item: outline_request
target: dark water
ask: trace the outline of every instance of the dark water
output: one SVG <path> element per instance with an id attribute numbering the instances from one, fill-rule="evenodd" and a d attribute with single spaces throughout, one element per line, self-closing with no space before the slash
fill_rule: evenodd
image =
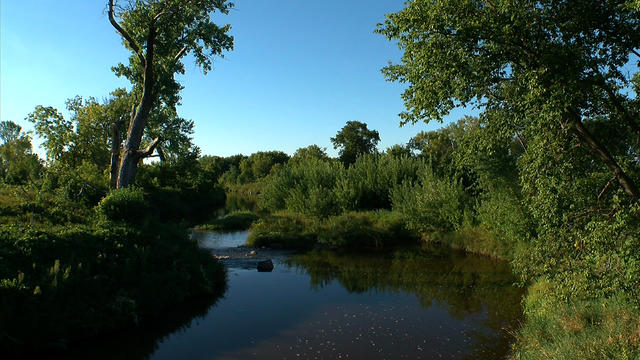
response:
<path id="1" fill-rule="evenodd" d="M 229 285 L 224 297 L 209 307 L 204 303 L 189 305 L 166 316 L 170 320 L 163 326 L 161 321 L 151 330 L 132 332 L 77 350 L 67 358 L 142 359 L 429 359 L 498 359 L 507 356 L 512 336 L 521 316 L 520 302 L 522 290 L 511 285 L 514 281 L 507 264 L 482 257 L 466 256 L 456 252 L 424 248 L 365 254 L 353 254 L 326 250 L 288 256 L 274 256 L 275 268 L 272 273 L 260 273 L 253 269 L 229 268 Z M 206 247 L 225 247 L 236 244 L 246 233 L 224 235 L 203 236 L 200 243 Z"/>

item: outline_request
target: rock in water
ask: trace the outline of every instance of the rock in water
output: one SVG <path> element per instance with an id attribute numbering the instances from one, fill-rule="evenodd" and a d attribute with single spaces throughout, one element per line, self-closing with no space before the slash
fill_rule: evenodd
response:
<path id="1" fill-rule="evenodd" d="M 270 272 L 274 269 L 274 265 L 271 259 L 268 260 L 259 262 L 257 266 L 257 270 L 260 272 Z"/>

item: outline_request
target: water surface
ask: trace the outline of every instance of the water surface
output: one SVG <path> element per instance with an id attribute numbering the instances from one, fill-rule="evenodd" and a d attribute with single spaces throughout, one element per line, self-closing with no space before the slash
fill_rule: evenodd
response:
<path id="1" fill-rule="evenodd" d="M 523 291 L 512 285 L 514 280 L 506 263 L 436 248 L 415 248 L 382 252 L 359 254 L 326 250 L 316 250 L 304 254 L 283 255 L 259 249 L 256 254 L 274 258 L 275 268 L 272 273 L 260 273 L 250 266 L 234 266 L 233 259 L 225 260 L 230 267 L 228 289 L 221 300 L 178 325 L 171 326 L 150 336 L 123 334 L 128 340 L 110 339 L 108 343 L 91 345 L 91 358 L 110 358 L 133 359 L 457 359 L 499 359 L 507 355 L 514 331 L 521 317 L 520 301 Z M 198 242 L 215 253 L 236 246 L 247 232 L 222 235 L 198 235 Z M 78 349 L 78 359 L 89 353 Z M 178 314 L 185 309 L 175 309 Z"/>

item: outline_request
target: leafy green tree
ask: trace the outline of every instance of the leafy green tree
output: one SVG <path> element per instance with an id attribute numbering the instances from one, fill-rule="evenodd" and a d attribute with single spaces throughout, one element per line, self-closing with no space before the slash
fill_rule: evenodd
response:
<path id="1" fill-rule="evenodd" d="M 334 148 L 339 150 L 339 159 L 346 165 L 354 164 L 358 156 L 365 154 L 373 154 L 376 150 L 377 143 L 381 140 L 379 134 L 376 130 L 369 130 L 366 124 L 358 121 L 348 121 L 344 127 L 335 135 L 337 136 L 331 138 Z"/>
<path id="2" fill-rule="evenodd" d="M 17 124 L 11 121 L 0 121 L 0 142 L 1 140 L 3 145 L 9 142 L 17 140 L 20 136 L 22 128 Z"/>
<path id="3" fill-rule="evenodd" d="M 83 161 L 89 161 L 96 165 L 101 171 L 106 169 L 110 161 L 109 147 L 111 139 L 112 125 L 112 119 L 126 113 L 127 109 L 126 99 L 122 98 L 127 94 L 116 90 L 110 98 L 101 103 L 94 98 L 83 99 L 80 95 L 66 101 L 66 106 L 70 115 L 67 119 L 63 114 L 53 107 L 37 106 L 34 111 L 27 116 L 27 120 L 33 123 L 36 133 L 44 139 L 43 146 L 47 153 L 47 159 L 53 165 L 63 165 L 70 168 L 78 167 Z"/>
<path id="4" fill-rule="evenodd" d="M 548 138 L 572 137 L 606 168 L 625 192 L 634 199 L 640 196 L 632 167 L 638 167 L 636 154 L 640 131 L 638 120 L 638 100 L 635 93 L 628 91 L 634 80 L 627 76 L 624 66 L 631 61 L 638 61 L 640 42 L 640 12 L 630 1 L 580 1 L 560 2 L 531 0 L 517 3 L 510 1 L 438 1 L 416 0 L 408 2 L 406 8 L 397 13 L 388 15 L 387 20 L 376 28 L 378 32 L 398 42 L 404 53 L 400 64 L 391 64 L 382 70 L 387 79 L 408 84 L 403 96 L 407 110 L 400 115 L 404 123 L 421 121 L 442 120 L 454 107 L 472 105 L 479 106 L 488 122 L 498 122 L 503 131 L 518 135 L 525 140 L 542 133 Z M 618 134 L 626 145 L 626 152 L 618 152 L 608 144 L 612 134 Z M 496 112 L 507 114 L 495 118 L 490 114 Z M 600 118 L 599 129 L 591 123 Z"/>
<path id="5" fill-rule="evenodd" d="M 200 165 L 207 175 L 214 179 L 216 181 L 225 173 L 230 170 L 233 165 L 238 168 L 240 163 L 246 156 L 239 154 L 228 157 L 212 156 L 202 156 L 199 160 Z"/>
<path id="6" fill-rule="evenodd" d="M 303 148 L 299 148 L 294 154 L 289 161 L 298 162 L 302 162 L 311 159 L 315 159 L 323 161 L 327 161 L 330 159 L 326 152 L 326 148 L 322 148 L 315 144 Z"/>
<path id="7" fill-rule="evenodd" d="M 238 180 L 244 184 L 259 180 L 270 174 L 276 167 L 281 166 L 287 163 L 290 157 L 286 153 L 279 151 L 269 151 L 267 152 L 258 152 L 242 160 L 239 165 L 240 172 Z"/>
<path id="8" fill-rule="evenodd" d="M 131 113 L 125 146 L 120 164 L 117 182 L 117 188 L 126 187 L 133 183 L 138 165 L 141 159 L 150 156 L 163 139 L 163 134 L 151 141 L 145 149 L 141 149 L 143 137 L 149 126 L 151 114 L 163 107 L 173 110 L 179 101 L 179 91 L 183 88 L 174 77 L 175 73 L 182 74 L 186 71 L 182 59 L 189 53 L 195 58 L 196 63 L 205 73 L 212 69 L 212 59 L 233 47 L 233 39 L 228 33 L 230 25 L 218 26 L 212 20 L 210 14 L 216 11 L 226 15 L 233 5 L 225 0 L 148 0 L 144 1 L 124 0 L 109 0 L 108 6 L 109 21 L 121 36 L 125 47 L 131 52 L 128 65 L 120 64 L 114 68 L 116 74 L 127 78 L 133 85 L 133 95 L 137 103 Z"/>
<path id="9" fill-rule="evenodd" d="M 24 184 L 29 181 L 32 181 L 39 177 L 42 171 L 42 165 L 36 154 L 33 154 L 32 149 L 31 139 L 27 134 L 23 133 L 21 127 L 12 121 L 2 121 L 0 124 L 0 139 L 2 142 L 0 145 L 0 182 L 8 184 Z"/>
<path id="10" fill-rule="evenodd" d="M 412 155 L 411 149 L 407 146 L 405 146 L 400 144 L 396 144 L 392 146 L 388 148 L 387 147 L 386 153 L 391 156 L 396 157 L 411 157 Z"/>

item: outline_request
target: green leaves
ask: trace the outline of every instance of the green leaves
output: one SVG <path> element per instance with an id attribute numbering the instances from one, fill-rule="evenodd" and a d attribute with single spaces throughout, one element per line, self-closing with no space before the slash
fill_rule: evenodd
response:
<path id="1" fill-rule="evenodd" d="M 375 130 L 369 130 L 366 124 L 358 121 L 348 121 L 346 125 L 333 137 L 330 139 L 333 144 L 335 149 L 339 149 L 340 160 L 346 165 L 353 164 L 360 155 L 367 154 L 372 154 L 377 151 L 376 147 L 380 139 L 379 133 Z"/>
<path id="2" fill-rule="evenodd" d="M 156 81 L 155 91 L 163 103 L 171 107 L 175 106 L 179 101 L 178 93 L 183 87 L 173 78 L 176 73 L 184 74 L 185 70 L 182 60 L 186 55 L 192 55 L 196 63 L 205 73 L 213 68 L 213 58 L 233 49 L 233 37 L 229 35 L 230 25 L 217 25 L 211 18 L 213 13 L 227 14 L 234 5 L 226 0 L 190 0 L 184 1 L 168 0 L 128 1 L 121 0 L 114 3 L 115 15 L 124 31 L 130 35 L 138 50 L 134 49 L 126 39 L 122 42 L 132 53 L 128 64 L 118 64 L 113 71 L 119 76 L 124 76 L 134 84 L 134 93 L 141 93 L 144 74 L 144 64 L 140 59 L 148 48 L 149 32 L 153 28 L 157 33 L 154 43 L 154 66 L 156 74 Z"/>

